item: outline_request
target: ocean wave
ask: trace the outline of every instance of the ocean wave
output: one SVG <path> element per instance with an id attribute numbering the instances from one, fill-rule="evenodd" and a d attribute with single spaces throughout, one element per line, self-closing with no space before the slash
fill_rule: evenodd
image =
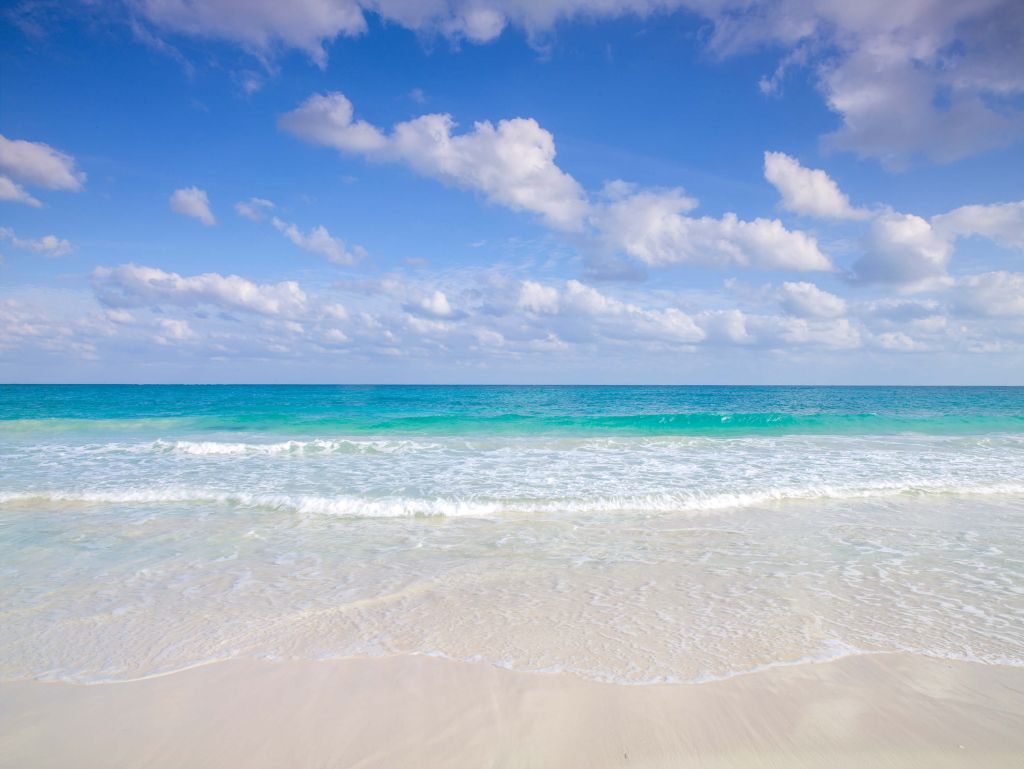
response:
<path id="1" fill-rule="evenodd" d="M 57 503 L 71 506 L 106 504 L 111 505 L 216 504 L 299 514 L 359 518 L 431 517 L 489 517 L 499 515 L 573 513 L 702 513 L 798 501 L 864 499 L 906 496 L 947 495 L 1024 495 L 1024 483 L 1002 483 L 980 484 L 923 481 L 867 484 L 856 486 L 827 486 L 783 487 L 758 491 L 714 492 L 686 491 L 655 494 L 565 498 L 561 497 L 509 499 L 458 496 L 425 498 L 396 496 L 376 497 L 337 495 L 254 493 L 181 488 L 77 491 L 49 490 L 0 493 L 0 505 Z"/>
<path id="2" fill-rule="evenodd" d="M 255 440 L 211 440 L 161 438 L 151 441 L 123 441 L 72 443 L 42 442 L 27 446 L 0 447 L 0 453 L 36 454 L 48 459 L 74 461 L 82 457 L 128 454 L 140 457 L 150 454 L 170 456 L 215 457 L 247 456 L 268 458 L 336 455 L 375 455 L 456 454 L 463 456 L 480 456 L 492 452 L 521 456 L 556 455 L 563 452 L 645 452 L 648 456 L 664 451 L 666 458 L 680 452 L 690 453 L 693 459 L 727 451 L 787 451 L 816 452 L 824 450 L 856 451 L 957 449 L 964 451 L 1024 451 L 1024 434 L 993 433 L 982 435 L 903 434 L 884 436 L 851 434 L 843 435 L 731 435 L 727 436 L 554 434 L 529 436 L 436 436 L 431 440 L 398 437 L 322 436 L 273 441 L 254 436 Z"/>
<path id="3" fill-rule="evenodd" d="M 293 440 L 271 443 L 201 441 L 179 440 L 175 441 L 157 440 L 150 446 L 155 450 L 202 456 L 231 455 L 291 455 L 345 453 L 377 453 L 388 454 L 440 450 L 440 444 L 408 440 L 366 440 L 318 438 L 310 440 Z"/>

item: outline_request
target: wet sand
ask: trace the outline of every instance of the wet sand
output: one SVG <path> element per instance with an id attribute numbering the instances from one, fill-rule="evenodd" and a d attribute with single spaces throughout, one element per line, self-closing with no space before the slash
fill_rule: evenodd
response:
<path id="1" fill-rule="evenodd" d="M 625 686 L 587 681 L 568 675 L 512 672 L 486 665 L 419 656 L 311 662 L 229 661 L 140 681 L 91 685 L 30 681 L 0 683 L 0 766 L 14 768 L 229 767 L 298 769 L 302 767 L 743 767 L 827 768 L 900 767 L 1019 767 L 1024 745 L 1024 669 L 935 660 L 904 655 L 863 655 L 830 662 L 777 668 L 705 684 Z"/>

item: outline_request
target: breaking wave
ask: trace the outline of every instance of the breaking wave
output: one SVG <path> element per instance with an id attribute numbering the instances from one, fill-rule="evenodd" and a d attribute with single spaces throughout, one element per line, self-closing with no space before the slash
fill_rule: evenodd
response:
<path id="1" fill-rule="evenodd" d="M 753 492 L 702 492 L 695 490 L 621 496 L 501 498 L 442 496 L 427 498 L 392 496 L 376 498 L 363 496 L 229 492 L 198 488 L 132 489 L 109 491 L 43 490 L 0 494 L 0 505 L 55 503 L 72 507 L 78 505 L 147 505 L 214 504 L 300 514 L 361 518 L 387 518 L 420 516 L 485 517 L 500 515 L 562 513 L 648 513 L 705 512 L 754 507 L 792 501 L 837 500 L 933 495 L 1024 495 L 1024 483 L 971 484 L 943 481 L 877 483 L 854 486 L 806 486 L 782 487 Z"/>

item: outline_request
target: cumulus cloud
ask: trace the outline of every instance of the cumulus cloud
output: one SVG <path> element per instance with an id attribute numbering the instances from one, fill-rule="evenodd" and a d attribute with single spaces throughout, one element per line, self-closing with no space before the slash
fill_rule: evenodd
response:
<path id="1" fill-rule="evenodd" d="M 363 120 L 354 120 L 354 109 L 351 101 L 340 92 L 330 92 L 326 94 L 315 94 L 309 97 L 297 108 L 281 117 L 279 123 L 281 128 L 306 141 L 350 153 L 371 153 L 384 151 L 388 145 L 388 139 L 380 129 Z"/>
<path id="2" fill-rule="evenodd" d="M 911 289 L 935 288 L 946 280 L 946 270 L 952 251 L 952 244 L 934 230 L 928 221 L 916 215 L 887 211 L 873 218 L 865 242 L 865 253 L 852 267 L 858 281 L 868 283 L 899 284 Z"/>
<path id="3" fill-rule="evenodd" d="M 1009 248 L 1024 250 L 1024 201 L 987 205 L 967 205 L 937 216 L 932 219 L 932 224 L 936 231 L 949 239 L 965 236 L 982 236 Z"/>
<path id="4" fill-rule="evenodd" d="M 257 284 L 239 276 L 214 273 L 186 276 L 152 267 L 126 264 L 114 268 L 98 267 L 93 274 L 93 285 L 97 296 L 104 305 L 117 308 L 150 306 L 164 304 L 188 307 L 206 305 L 269 316 L 292 315 L 306 311 L 307 297 L 295 281 L 286 281 L 274 284 Z"/>
<path id="5" fill-rule="evenodd" d="M 1024 201 L 986 205 L 967 205 L 933 217 L 929 221 L 916 215 L 897 212 L 887 209 L 874 216 L 863 242 L 865 253 L 853 266 L 854 276 L 861 282 L 900 285 L 911 290 L 933 289 L 950 285 L 947 269 L 957 238 L 971 236 L 984 237 L 1008 248 L 1024 249 Z"/>
<path id="6" fill-rule="evenodd" d="M 619 341 L 625 341 L 641 339 L 688 345 L 703 340 L 706 335 L 691 316 L 675 307 L 657 308 L 645 308 L 604 294 L 592 287 L 575 280 L 568 280 L 559 294 L 559 314 L 569 318 L 585 318 L 590 322 L 585 326 L 572 329 L 573 333 L 588 336 L 598 330 L 603 336 Z"/>
<path id="7" fill-rule="evenodd" d="M 449 185 L 481 192 L 487 200 L 515 210 L 538 214 L 549 226 L 575 231 L 581 228 L 587 207 L 584 193 L 578 182 L 555 165 L 555 146 L 553 136 L 532 119 L 518 118 L 499 121 L 496 126 L 488 121 L 477 122 L 471 131 L 455 134 L 456 123 L 449 114 L 430 114 L 396 124 L 388 134 L 365 121 L 355 120 L 351 102 L 340 92 L 312 95 L 295 110 L 282 116 L 280 124 L 283 129 L 307 141 L 351 153 L 361 154 L 371 160 L 403 163 L 418 173 Z"/>
<path id="8" fill-rule="evenodd" d="M 523 0 L 433 0 L 426 2 L 403 0 L 296 0 L 286 5 L 269 0 L 254 0 L 246 5 L 246 13 L 239 13 L 232 0 L 132 0 L 139 14 L 158 30 L 233 41 L 263 56 L 271 55 L 279 47 L 289 47 L 301 50 L 323 67 L 327 59 L 326 46 L 338 37 L 360 35 L 368 29 L 364 13 L 375 13 L 381 20 L 426 34 L 440 34 L 455 40 L 463 39 L 476 43 L 485 43 L 496 39 L 508 25 L 514 24 L 536 35 L 552 28 L 557 21 L 574 17 L 611 17 L 627 13 L 646 15 L 656 11 L 690 5 L 686 0 L 552 0 L 540 3 Z"/>
<path id="9" fill-rule="evenodd" d="M 880 349 L 891 352 L 910 352 L 921 351 L 929 348 L 924 344 L 903 332 L 883 332 L 870 337 L 871 345 Z"/>
<path id="10" fill-rule="evenodd" d="M 194 338 L 196 334 L 187 321 L 182 319 L 161 318 L 157 321 L 159 332 L 155 337 L 155 341 L 160 344 L 169 344 L 173 342 L 186 340 Z"/>
<path id="11" fill-rule="evenodd" d="M 0 350 L 18 350 L 30 354 L 44 353 L 64 360 L 96 358 L 97 349 L 94 339 L 103 335 L 109 323 L 75 307 L 69 308 L 72 303 L 60 301 L 66 299 L 65 292 L 58 292 L 57 304 L 48 306 L 35 301 L 12 297 L 0 298 Z"/>
<path id="12" fill-rule="evenodd" d="M 355 118 L 351 102 L 340 93 L 313 96 L 281 119 L 281 126 L 301 138 L 345 152 L 359 153 L 372 160 L 401 162 L 424 175 L 454 186 L 477 190 L 489 200 L 516 210 L 536 213 L 552 228 L 594 235 L 607 247 L 652 266 L 692 263 L 720 267 L 754 267 L 763 269 L 830 270 L 834 268 L 811 235 L 787 229 L 780 221 L 760 218 L 746 222 L 730 212 L 720 218 L 687 216 L 698 204 L 681 189 L 642 189 L 621 180 L 606 183 L 599 202 L 591 202 L 579 182 L 556 165 L 554 138 L 530 118 L 476 123 L 472 131 L 453 135 L 455 124 L 449 115 L 432 114 L 399 123 L 388 133 Z"/>
<path id="13" fill-rule="evenodd" d="M 235 203 L 234 208 L 237 214 L 242 217 L 254 222 L 261 222 L 265 217 L 267 212 L 274 209 L 275 205 L 272 201 L 265 199 L 256 197 L 252 197 L 245 201 L 240 201 Z"/>
<path id="14" fill-rule="evenodd" d="M 551 286 L 546 286 L 534 281 L 527 280 L 521 282 L 517 305 L 521 309 L 537 313 L 553 314 L 559 311 L 559 297 L 558 290 Z"/>
<path id="15" fill-rule="evenodd" d="M 169 199 L 171 211 L 196 219 L 208 227 L 215 224 L 216 220 L 210 208 L 206 191 L 196 187 L 189 187 L 175 190 Z"/>
<path id="16" fill-rule="evenodd" d="M 22 203 L 34 207 L 41 207 L 42 203 L 37 199 L 12 180 L 5 176 L 0 176 L 0 201 L 13 202 Z"/>
<path id="17" fill-rule="evenodd" d="M 13 248 L 31 251 L 50 257 L 59 257 L 67 255 L 73 251 L 73 246 L 69 241 L 51 234 L 33 239 L 22 239 L 17 237 L 13 229 L 6 227 L 0 227 L 0 241 L 7 241 Z"/>
<path id="18" fill-rule="evenodd" d="M 785 61 L 793 59 L 811 69 L 829 108 L 840 117 L 841 127 L 826 137 L 826 146 L 848 150 L 898 168 L 919 153 L 939 161 L 947 161 L 1013 141 L 1024 133 L 1024 113 L 1013 99 L 1024 92 L 1024 55 L 1017 43 L 1024 34 L 1024 11 L 1016 0 L 914 0 L 896 5 L 877 0 L 853 4 L 839 0 L 773 0 L 755 5 L 725 1 L 698 9 L 715 24 L 709 47 L 723 56 L 766 46 L 782 46 Z"/>
<path id="19" fill-rule="evenodd" d="M 78 170 L 73 157 L 57 150 L 44 143 L 21 140 L 11 140 L 0 134 L 0 173 L 23 184 L 54 190 L 78 191 L 83 188 L 86 178 L 85 173 Z"/>
<path id="20" fill-rule="evenodd" d="M 720 344 L 750 345 L 756 342 L 756 338 L 750 332 L 747 327 L 748 317 L 745 313 L 737 309 L 717 310 L 701 312 L 696 319 L 708 339 Z"/>
<path id="21" fill-rule="evenodd" d="M 797 318 L 786 316 L 755 316 L 748 320 L 747 325 L 762 345 L 775 348 L 784 348 L 804 345 L 838 349 L 851 349 L 860 347 L 863 343 L 862 333 L 849 319 L 843 318 L 825 320 L 819 319 Z"/>
<path id="22" fill-rule="evenodd" d="M 651 266 L 660 266 L 686 263 L 725 267 L 754 267 L 763 269 L 832 270 L 831 262 L 819 249 L 814 238 L 805 233 L 786 229 L 780 221 L 758 218 L 751 221 L 740 220 L 735 214 L 727 213 L 721 218 L 686 216 L 697 203 L 678 189 L 632 192 L 611 201 L 596 210 L 591 218 L 607 243 Z"/>
<path id="23" fill-rule="evenodd" d="M 44 312 L 21 299 L 30 291 L 0 292 L 0 347 L 72 357 L 149 356 L 156 347 L 174 346 L 177 354 L 204 360 L 319 360 L 322 353 L 365 362 L 402 359 L 404 371 L 417 359 L 429 365 L 527 365 L 553 367 L 573 360 L 634 361 L 657 368 L 668 355 L 705 354 L 704 360 L 748 361 L 768 350 L 777 362 L 796 349 L 827 351 L 868 349 L 895 355 L 928 351 L 982 354 L 1024 349 L 1024 274 L 990 273 L 959 278 L 934 298 L 845 301 L 809 283 L 789 283 L 752 292 L 677 292 L 635 284 L 599 288 L 575 279 L 512 279 L 505 268 L 468 268 L 410 281 L 398 272 L 378 281 L 340 283 L 308 295 L 294 283 L 260 284 L 236 275 L 209 274 L 185 276 L 156 268 L 126 265 L 98 269 L 93 277 L 92 307 L 67 300 L 63 291 Z"/>
<path id="24" fill-rule="evenodd" d="M 763 47 L 780 52 L 781 60 L 772 77 L 762 78 L 762 88 L 777 92 L 783 78 L 800 69 L 809 70 L 830 109 L 840 118 L 840 128 L 826 137 L 827 144 L 897 167 L 919 153 L 942 162 L 1016 140 L 1024 133 L 1024 116 L 1018 99 L 1024 91 L 1024 54 L 1019 42 L 1024 36 L 1024 11 L 1018 0 L 908 0 L 897 5 L 879 0 L 851 3 L 844 0 L 711 0 L 450 0 L 433 0 L 429 3 L 400 0 L 304 0 L 283 4 L 268 0 L 255 0 L 240 14 L 234 0 L 132 0 L 137 14 L 158 30 L 231 40 L 266 58 L 283 46 L 302 50 L 321 66 L 326 62 L 326 45 L 341 35 L 359 35 L 367 30 L 364 12 L 376 13 L 381 20 L 423 33 L 483 43 L 496 39 L 507 26 L 516 26 L 535 39 L 551 31 L 559 22 L 686 12 L 694 13 L 710 22 L 711 34 L 704 36 L 709 52 L 718 57 L 734 56 Z"/>
<path id="25" fill-rule="evenodd" d="M 419 297 L 413 301 L 404 305 L 404 309 L 415 314 L 429 316 L 435 318 L 451 318 L 455 313 L 445 293 L 440 290 L 435 290 L 430 293 Z"/>
<path id="26" fill-rule="evenodd" d="M 810 282 L 784 282 L 776 293 L 781 307 L 788 313 L 795 316 L 806 318 L 832 318 L 844 315 L 847 310 L 846 301 L 840 297 L 823 290 Z"/>
<path id="27" fill-rule="evenodd" d="M 829 219 L 864 219 L 870 215 L 867 211 L 853 207 L 848 198 L 823 170 L 805 168 L 795 158 L 780 152 L 764 152 L 764 176 L 781 194 L 783 208 L 800 214 Z"/>
<path id="28" fill-rule="evenodd" d="M 987 317 L 1024 317 L 1024 273 L 1015 273 L 999 271 L 967 276 L 957 281 L 954 296 L 958 309 L 969 314 Z"/>
<path id="29" fill-rule="evenodd" d="M 294 225 L 275 217 L 270 221 L 276 229 L 293 243 L 304 250 L 321 256 L 333 263 L 341 265 L 352 265 L 365 251 L 359 246 L 355 246 L 352 252 L 346 249 L 344 242 L 331 236 L 328 230 L 323 226 L 316 226 L 308 233 L 304 233 Z"/>
<path id="30" fill-rule="evenodd" d="M 923 154 L 934 160 L 947 162 L 984 150 L 1010 143 L 1024 131 L 1024 115 L 991 108 L 983 96 L 988 89 L 958 89 L 941 70 L 944 57 L 937 51 L 930 51 L 924 60 L 914 56 L 913 49 L 920 39 L 895 42 L 884 39 L 876 40 L 880 48 L 857 51 L 823 75 L 822 84 L 829 107 L 841 116 L 843 127 L 826 137 L 826 146 L 852 151 L 860 156 L 877 158 L 890 168 L 902 168 L 915 154 Z M 947 94 L 945 106 L 938 106 L 940 94 Z"/>
<path id="31" fill-rule="evenodd" d="M 41 238 L 32 238 L 25 240 L 18 238 L 11 227 L 0 227 L 0 241 L 5 241 L 14 248 L 54 257 L 59 256 L 66 256 L 75 250 L 70 241 L 58 238 L 52 234 L 46 234 Z"/>
<path id="32" fill-rule="evenodd" d="M 366 24 L 360 5 L 353 0 L 293 0 L 285 4 L 274 0 L 249 0 L 242 9 L 231 0 L 132 0 L 131 4 L 143 17 L 158 28 L 171 32 L 227 40 L 238 43 L 261 55 L 270 55 L 276 47 L 290 47 L 303 51 L 321 66 L 326 64 L 325 44 L 341 35 L 352 36 L 365 32 Z"/>

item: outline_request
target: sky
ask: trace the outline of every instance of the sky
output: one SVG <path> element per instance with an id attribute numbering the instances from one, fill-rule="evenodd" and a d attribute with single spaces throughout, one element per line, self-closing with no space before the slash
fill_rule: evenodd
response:
<path id="1" fill-rule="evenodd" d="M 849 384 L 1024 384 L 1024 5 L 1015 0 L 296 0 L 15 0 L 0 7 L 0 382 L 167 382 Z"/>

